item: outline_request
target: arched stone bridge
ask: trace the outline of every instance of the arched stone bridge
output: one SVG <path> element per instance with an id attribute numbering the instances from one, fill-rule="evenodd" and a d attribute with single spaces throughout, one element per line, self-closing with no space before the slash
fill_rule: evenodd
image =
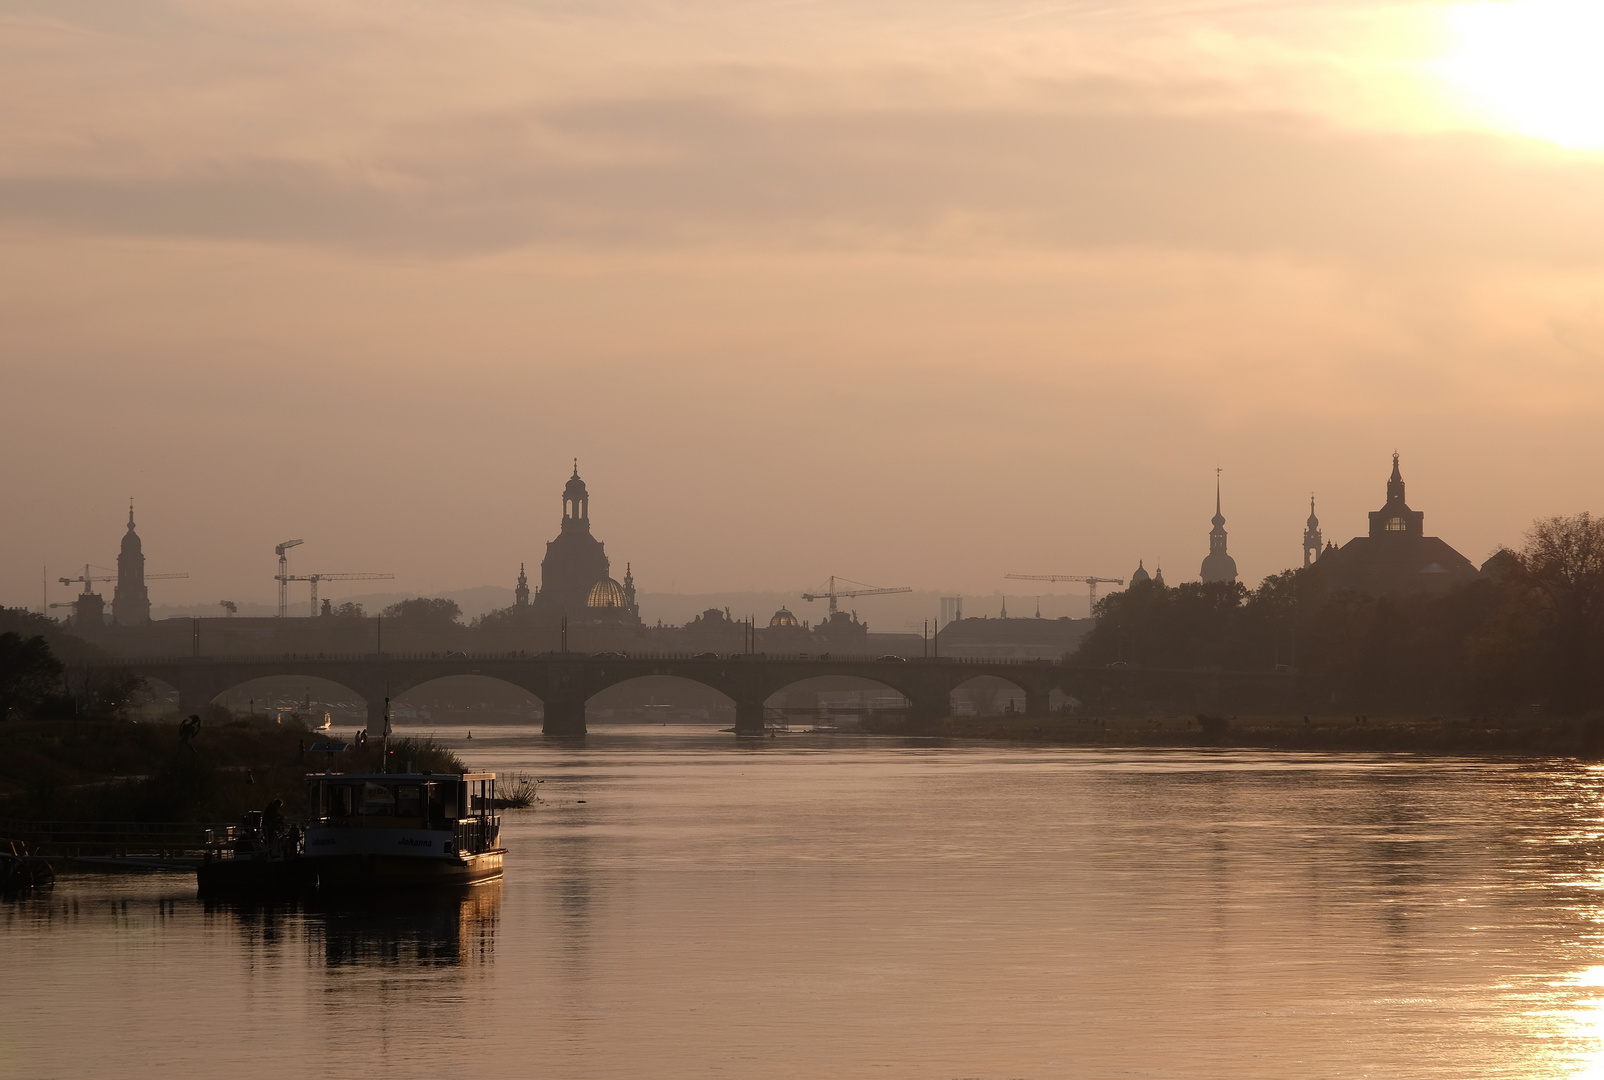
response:
<path id="1" fill-rule="evenodd" d="M 1217 687 L 1222 672 L 1120 672 L 1072 667 L 1044 661 L 1003 661 L 945 658 L 899 660 L 866 658 L 778 658 L 743 654 L 720 658 L 600 655 L 460 656 L 299 656 L 244 658 L 175 658 L 126 661 L 127 669 L 177 688 L 181 713 L 193 713 L 236 686 L 262 677 L 316 677 L 343 685 L 365 700 L 370 728 L 382 720 L 385 700 L 431 681 L 454 676 L 484 676 L 520 687 L 544 702 L 544 733 L 564 736 L 584 734 L 586 701 L 609 687 L 644 676 L 675 676 L 711 687 L 735 702 L 737 734 L 762 734 L 766 700 L 800 681 L 825 676 L 852 676 L 880 683 L 907 698 L 912 719 L 933 720 L 949 715 L 952 691 L 973 679 L 991 675 L 1022 690 L 1028 715 L 1046 715 L 1052 690 L 1084 696 L 1092 689 L 1138 676 L 1170 677 Z M 1240 677 L 1286 681 L 1279 673 L 1233 673 Z"/>

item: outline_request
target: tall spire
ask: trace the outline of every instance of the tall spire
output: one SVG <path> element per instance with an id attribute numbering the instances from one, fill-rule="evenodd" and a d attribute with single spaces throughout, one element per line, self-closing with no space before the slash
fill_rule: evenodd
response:
<path id="1" fill-rule="evenodd" d="M 1209 535 L 1209 553 L 1202 563 L 1200 575 L 1205 583 L 1236 581 L 1237 567 L 1227 550 L 1227 532 L 1224 527 L 1225 521 L 1222 510 L 1220 476 L 1223 470 L 1216 467 L 1216 512 L 1212 520 L 1213 527 Z"/>
<path id="2" fill-rule="evenodd" d="M 1395 450 L 1392 456 L 1393 460 L 1393 469 L 1387 487 L 1388 503 L 1403 503 L 1405 498 L 1405 485 L 1401 473 L 1399 453 Z"/>
<path id="3" fill-rule="evenodd" d="M 1319 558 L 1322 552 L 1322 537 L 1318 519 L 1315 512 L 1315 498 L 1311 492 L 1310 509 L 1310 514 L 1307 520 L 1303 538 L 1304 566 L 1308 567 Z"/>
<path id="4" fill-rule="evenodd" d="M 128 531 L 132 532 L 135 528 L 134 509 L 134 502 L 133 497 L 130 497 L 129 506 Z"/>

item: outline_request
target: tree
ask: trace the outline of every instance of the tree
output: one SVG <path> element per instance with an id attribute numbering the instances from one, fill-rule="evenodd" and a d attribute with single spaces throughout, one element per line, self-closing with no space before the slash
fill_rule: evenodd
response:
<path id="1" fill-rule="evenodd" d="M 1556 517 L 1536 522 L 1526 535 L 1524 548 L 1518 553 L 1520 582 L 1535 596 L 1547 648 L 1555 703 L 1564 709 L 1573 709 L 1597 698 L 1601 683 L 1599 664 L 1604 644 L 1604 523 L 1585 512 L 1572 517 Z"/>
<path id="2" fill-rule="evenodd" d="M 29 714 L 52 695 L 61 692 L 63 666 L 54 655 L 44 637 L 39 634 L 26 638 L 15 632 L 0 633 L 0 721 L 10 718 L 14 711 L 19 714 Z"/>
<path id="3" fill-rule="evenodd" d="M 332 609 L 332 615 L 337 618 L 345 618 L 360 619 L 365 617 L 365 612 L 362 604 L 355 602 L 346 602 Z"/>
<path id="4" fill-rule="evenodd" d="M 460 625 L 461 609 L 455 601 L 443 598 L 427 598 L 419 597 L 394 603 L 383 610 L 383 616 L 410 626 L 434 628 L 442 628 Z"/>

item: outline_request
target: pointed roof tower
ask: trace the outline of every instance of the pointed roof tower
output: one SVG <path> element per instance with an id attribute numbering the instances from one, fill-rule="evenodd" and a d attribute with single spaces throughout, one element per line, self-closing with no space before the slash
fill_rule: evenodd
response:
<path id="1" fill-rule="evenodd" d="M 1217 467 L 1216 512 L 1212 519 L 1212 528 L 1210 534 L 1210 550 L 1201 567 L 1201 580 L 1206 583 L 1234 582 L 1237 577 L 1237 566 L 1227 550 L 1227 533 L 1224 527 L 1225 521 L 1221 507 L 1220 475 L 1222 470 Z"/>
<path id="2" fill-rule="evenodd" d="M 135 529 L 133 501 L 130 497 L 128 523 L 117 560 L 117 580 L 112 603 L 113 619 L 117 624 L 127 626 L 140 626 L 150 623 L 150 603 L 145 580 L 145 558 L 142 551 L 142 542 Z"/>

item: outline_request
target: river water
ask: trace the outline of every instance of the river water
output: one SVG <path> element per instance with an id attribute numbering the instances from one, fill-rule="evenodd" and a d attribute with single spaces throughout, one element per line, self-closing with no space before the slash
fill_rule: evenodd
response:
<path id="1" fill-rule="evenodd" d="M 1604 772 L 1567 762 L 1503 763 L 1398 756 L 1016 748 L 802 735 L 746 743 L 705 729 L 601 728 L 581 747 L 550 744 L 529 728 L 441 732 L 474 766 L 543 777 L 541 805 L 505 815 L 506 881 L 447 904 L 266 911 L 196 901 L 192 881 L 175 875 L 66 877 L 50 892 L 0 905 L 0 1078 L 308 1076 L 1049 1078 L 1054 1077 L 1604 1077 L 1604 840 L 1600 840 Z"/>

